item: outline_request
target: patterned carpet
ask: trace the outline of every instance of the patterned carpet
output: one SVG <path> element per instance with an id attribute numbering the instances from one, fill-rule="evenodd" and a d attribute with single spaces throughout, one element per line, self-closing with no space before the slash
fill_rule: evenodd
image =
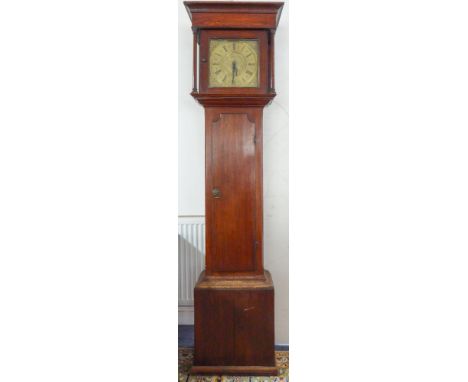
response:
<path id="1" fill-rule="evenodd" d="M 279 375 L 274 377 L 262 376 L 241 376 L 200 376 L 188 375 L 188 372 L 192 364 L 193 356 L 193 348 L 179 348 L 179 382 L 289 382 L 289 351 L 276 351 L 276 362 L 279 369 Z"/>

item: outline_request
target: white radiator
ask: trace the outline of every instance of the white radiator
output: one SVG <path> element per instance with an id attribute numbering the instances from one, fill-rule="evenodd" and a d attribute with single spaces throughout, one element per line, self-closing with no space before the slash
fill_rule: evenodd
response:
<path id="1" fill-rule="evenodd" d="M 204 216 L 179 216 L 178 223 L 178 269 L 179 273 L 178 282 L 178 301 L 179 307 L 184 307 L 193 306 L 194 297 L 193 296 L 193 289 L 200 274 L 205 267 L 205 220 Z"/>

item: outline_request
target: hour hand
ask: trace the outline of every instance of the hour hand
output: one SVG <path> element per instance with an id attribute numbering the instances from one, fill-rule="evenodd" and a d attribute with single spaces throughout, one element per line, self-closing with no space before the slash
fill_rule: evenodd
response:
<path id="1" fill-rule="evenodd" d="M 235 70 L 235 63 L 233 60 L 232 65 L 232 84 L 234 84 Z"/>
<path id="2" fill-rule="evenodd" d="M 237 69 L 235 61 L 233 61 L 232 64 L 232 84 L 234 84 L 234 79 L 237 74 Z"/>

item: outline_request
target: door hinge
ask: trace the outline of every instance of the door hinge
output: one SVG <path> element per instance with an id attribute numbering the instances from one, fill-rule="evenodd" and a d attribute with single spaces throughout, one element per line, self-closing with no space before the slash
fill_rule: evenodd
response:
<path id="1" fill-rule="evenodd" d="M 253 139 L 253 143 L 256 144 L 256 135 L 254 135 Z"/>

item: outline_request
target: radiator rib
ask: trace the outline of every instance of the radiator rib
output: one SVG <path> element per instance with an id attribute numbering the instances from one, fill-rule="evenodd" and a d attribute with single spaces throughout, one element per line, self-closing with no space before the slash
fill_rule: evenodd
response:
<path id="1" fill-rule="evenodd" d="M 179 238 L 178 249 L 179 247 L 179 287 L 178 298 L 179 306 L 193 306 L 193 290 L 199 275 L 204 268 L 205 258 L 205 221 L 204 216 L 191 216 L 189 217 L 179 216 L 178 228 Z"/>

